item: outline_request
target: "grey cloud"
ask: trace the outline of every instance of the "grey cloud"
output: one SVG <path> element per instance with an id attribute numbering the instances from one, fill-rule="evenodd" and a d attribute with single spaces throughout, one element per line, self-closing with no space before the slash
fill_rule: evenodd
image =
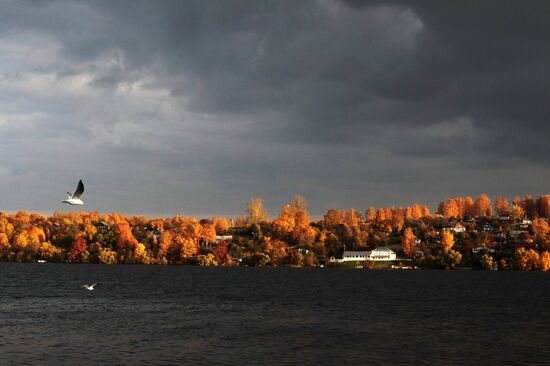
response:
<path id="1" fill-rule="evenodd" d="M 420 201 L 434 206 L 449 195 L 481 193 L 505 195 L 544 193 L 543 179 L 524 179 L 550 164 L 546 140 L 550 49 L 550 4 L 539 0 L 525 4 L 503 1 L 444 3 L 425 1 L 185 1 L 84 1 L 3 2 L 0 6 L 0 73 L 0 113 L 1 153 L 11 155 L 0 167 L 0 175 L 6 175 L 0 189 L 7 209 L 51 210 L 60 181 L 71 182 L 76 174 L 85 176 L 90 183 L 90 209 L 143 213 L 238 214 L 250 196 L 263 195 L 273 213 L 296 192 L 307 196 L 313 213 L 320 214 L 331 204 L 362 209 L 370 205 L 397 205 Z M 24 190 L 40 190 L 41 199 L 23 199 Z M 14 183 L 22 192 L 9 193 Z"/>

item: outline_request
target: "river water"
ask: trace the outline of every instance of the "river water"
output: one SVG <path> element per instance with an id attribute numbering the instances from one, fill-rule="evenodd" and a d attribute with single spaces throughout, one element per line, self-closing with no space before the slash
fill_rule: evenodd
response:
<path id="1" fill-rule="evenodd" d="M 124 365 L 147 364 L 256 364 L 269 365 L 292 364 L 410 364 L 456 364 L 533 365 L 550 364 L 550 273 L 458 271 L 382 271 L 344 269 L 235 268 L 169 266 L 37 264 L 0 263 L 0 364 L 45 364 L 60 365 L 117 364 Z M 94 292 L 79 286 L 99 282 Z"/>

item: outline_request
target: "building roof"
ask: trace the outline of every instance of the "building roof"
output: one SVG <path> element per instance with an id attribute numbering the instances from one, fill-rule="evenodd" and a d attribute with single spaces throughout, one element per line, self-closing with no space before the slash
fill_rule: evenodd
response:
<path id="1" fill-rule="evenodd" d="M 373 252 L 384 252 L 393 253 L 394 251 L 389 248 L 385 247 L 379 247 L 375 249 L 374 248 Z"/>
<path id="2" fill-rule="evenodd" d="M 372 252 L 368 251 L 351 251 L 345 250 L 343 253 L 343 255 L 368 255 Z"/>

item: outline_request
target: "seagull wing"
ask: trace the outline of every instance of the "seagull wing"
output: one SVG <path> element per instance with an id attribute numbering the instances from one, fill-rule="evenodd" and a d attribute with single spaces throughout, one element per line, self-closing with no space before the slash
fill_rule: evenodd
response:
<path id="1" fill-rule="evenodd" d="M 78 186 L 77 186 L 76 190 L 72 196 L 72 198 L 80 198 L 84 191 L 84 186 L 82 180 L 79 180 Z"/>

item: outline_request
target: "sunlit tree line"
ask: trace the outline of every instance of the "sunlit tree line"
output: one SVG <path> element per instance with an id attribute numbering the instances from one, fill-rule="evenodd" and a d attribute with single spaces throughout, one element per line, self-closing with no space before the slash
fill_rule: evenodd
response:
<path id="1" fill-rule="evenodd" d="M 550 270 L 550 227 L 547 220 L 550 216 L 550 194 L 534 199 L 530 196 L 514 198 L 511 203 L 505 198 L 497 197 L 493 204 L 487 194 L 477 197 L 457 197 L 448 199 L 439 205 L 437 214 L 432 214 L 427 206 L 416 204 L 406 207 L 368 208 L 362 212 L 355 209 L 329 209 L 320 220 L 311 220 L 306 200 L 301 196 L 296 196 L 285 205 L 276 217 L 270 219 L 261 198 L 252 198 L 246 206 L 247 214 L 236 218 L 215 217 L 199 220 L 190 217 L 152 218 L 114 214 L 102 215 L 96 212 L 68 213 L 57 212 L 49 217 L 34 213 L 18 212 L 14 214 L 0 213 L 0 260 L 25 262 L 34 261 L 116 264 L 192 264 L 204 266 L 224 265 L 273 266 L 316 266 L 321 259 L 330 265 L 330 258 L 339 258 L 344 250 L 370 250 L 382 246 L 390 247 L 398 252 L 399 257 L 424 266 L 451 268 L 459 266 L 474 266 L 484 269 Z M 532 219 L 526 232 L 530 235 L 509 240 L 519 219 Z M 449 223 L 464 222 L 468 229 L 463 232 L 455 232 L 449 229 Z M 472 254 L 474 248 L 486 248 L 487 252 Z M 501 222 L 499 216 L 510 216 L 510 221 Z M 483 225 L 492 225 L 495 229 L 487 232 Z"/>

